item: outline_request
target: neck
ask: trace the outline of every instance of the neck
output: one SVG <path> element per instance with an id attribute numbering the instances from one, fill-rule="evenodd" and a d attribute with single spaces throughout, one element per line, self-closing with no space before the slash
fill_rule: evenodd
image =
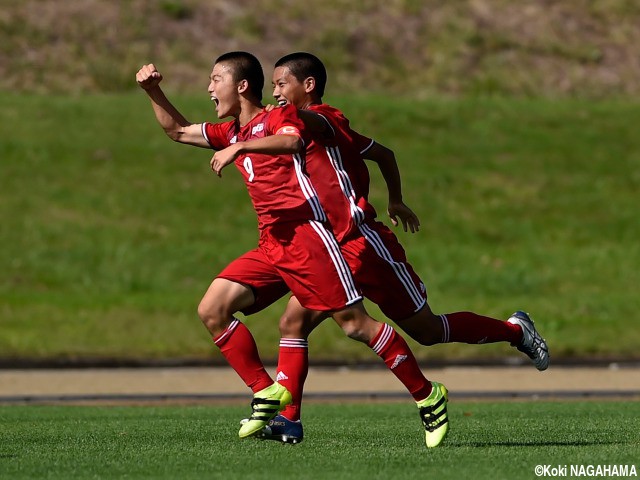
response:
<path id="1" fill-rule="evenodd" d="M 308 99 L 303 105 L 300 109 L 305 110 L 303 109 L 308 109 L 309 107 L 313 105 L 317 105 L 321 103 L 321 102 L 314 99 Z"/>
<path id="2" fill-rule="evenodd" d="M 248 100 L 244 99 L 241 102 L 240 112 L 237 118 L 239 123 L 240 127 L 242 127 L 249 123 L 254 118 L 264 109 L 263 105 L 259 102 L 252 102 Z"/>

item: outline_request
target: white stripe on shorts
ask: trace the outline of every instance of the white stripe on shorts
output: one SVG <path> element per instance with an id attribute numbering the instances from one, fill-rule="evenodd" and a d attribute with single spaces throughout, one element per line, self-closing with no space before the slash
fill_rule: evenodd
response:
<path id="1" fill-rule="evenodd" d="M 415 311 L 419 310 L 425 305 L 426 301 L 423 297 L 419 289 L 414 283 L 410 274 L 406 267 L 403 263 L 396 262 L 378 234 L 366 224 L 363 224 L 358 227 L 366 240 L 371 244 L 378 255 L 392 267 L 396 275 L 414 303 Z"/>
<path id="2" fill-rule="evenodd" d="M 347 298 L 346 307 L 361 300 L 362 296 L 358 292 L 352 274 L 346 261 L 343 257 L 336 239 L 331 232 L 326 229 L 322 223 L 315 221 L 308 221 L 318 234 L 322 240 L 329 253 L 333 263 L 336 269 Z"/>

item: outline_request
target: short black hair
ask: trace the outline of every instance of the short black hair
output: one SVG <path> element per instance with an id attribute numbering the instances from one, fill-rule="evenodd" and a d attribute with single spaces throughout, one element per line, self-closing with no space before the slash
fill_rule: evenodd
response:
<path id="1" fill-rule="evenodd" d="M 312 54 L 307 52 L 296 52 L 284 56 L 275 63 L 275 68 L 280 67 L 287 67 L 295 78 L 301 82 L 306 78 L 311 77 L 315 78 L 316 88 L 315 86 L 316 93 L 321 99 L 324 94 L 327 80 L 327 74 L 325 66 L 319 58 Z"/>
<path id="2" fill-rule="evenodd" d="M 242 80 L 247 80 L 250 91 L 258 100 L 262 101 L 262 93 L 264 86 L 264 75 L 262 67 L 258 59 L 250 53 L 242 51 L 232 51 L 224 54 L 218 57 L 214 64 L 221 63 L 226 63 L 231 65 L 233 80 L 239 82 Z"/>

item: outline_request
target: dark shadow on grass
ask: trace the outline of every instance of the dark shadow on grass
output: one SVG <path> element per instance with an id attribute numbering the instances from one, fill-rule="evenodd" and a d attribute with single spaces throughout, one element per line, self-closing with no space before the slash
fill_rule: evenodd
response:
<path id="1" fill-rule="evenodd" d="M 614 445 L 620 445 L 618 446 L 628 445 L 628 443 L 609 441 L 551 441 L 529 442 L 512 442 L 499 441 L 495 442 L 446 442 L 446 446 L 467 447 L 533 447 L 556 446 L 591 446 Z"/>

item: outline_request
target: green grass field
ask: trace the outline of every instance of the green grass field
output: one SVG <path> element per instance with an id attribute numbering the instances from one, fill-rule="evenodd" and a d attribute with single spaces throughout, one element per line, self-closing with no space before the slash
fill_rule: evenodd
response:
<path id="1" fill-rule="evenodd" d="M 114 95 L 49 96 L 1 94 L 0 191 L 0 356 L 6 358 L 173 358 L 180 357 L 219 358 L 196 314 L 197 303 L 210 281 L 227 262 L 256 245 L 256 219 L 238 174 L 229 168 L 220 180 L 208 170 L 211 152 L 173 144 L 158 127 L 143 92 Z M 405 198 L 422 219 L 422 231 L 414 235 L 398 233 L 413 265 L 426 282 L 432 308 L 437 312 L 471 310 L 504 319 L 516 309 L 530 310 L 556 356 L 637 356 L 640 329 L 627 327 L 637 323 L 640 306 L 640 253 L 637 193 L 640 189 L 640 109 L 635 101 L 535 100 L 488 98 L 405 100 L 363 95 L 327 99 L 344 110 L 355 127 L 394 149 L 403 175 Z M 312 359 L 377 360 L 369 350 L 344 338 L 337 326 L 327 323 L 310 337 Z M 282 303 L 246 320 L 266 358 L 275 358 L 278 343 L 277 320 L 283 308 Z M 414 350 L 421 359 L 512 355 L 509 346 L 448 345 Z M 193 120 L 216 119 L 205 93 L 197 97 L 177 96 L 174 102 Z M 384 219 L 385 195 L 380 176 L 374 173 L 372 199 Z"/>
<path id="2" fill-rule="evenodd" d="M 110 478 L 195 479 L 209 478 L 232 479 L 414 479 L 436 478 L 440 480 L 467 478 L 496 480 L 536 478 L 534 468 L 538 465 L 632 465 L 640 469 L 640 403 L 636 402 L 531 402 L 450 403 L 451 430 L 445 444 L 428 452 L 423 443 L 423 431 L 414 407 L 407 403 L 311 404 L 305 407 L 305 441 L 294 446 L 250 439 L 242 441 L 237 438 L 238 421 L 248 409 L 236 406 L 126 407 L 29 406 L 0 407 L 0 477 L 10 479 L 63 479 Z"/>

